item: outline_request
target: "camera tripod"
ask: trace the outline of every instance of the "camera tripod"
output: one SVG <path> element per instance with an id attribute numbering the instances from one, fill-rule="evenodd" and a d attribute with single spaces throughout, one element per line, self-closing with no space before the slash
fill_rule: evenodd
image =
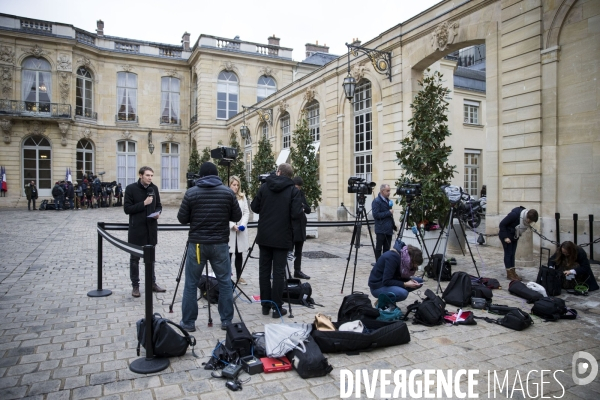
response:
<path id="1" fill-rule="evenodd" d="M 342 285 L 341 292 L 342 294 L 343 292 L 353 248 L 353 246 L 355 251 L 354 258 L 354 266 L 351 291 L 354 292 L 355 277 L 356 271 L 358 250 L 361 246 L 360 242 L 363 219 L 366 223 L 374 253 L 375 253 L 375 246 L 369 222 L 365 208 L 366 195 L 361 193 L 357 194 L 357 195 L 358 204 L 350 247 L 346 268 Z"/>
<path id="2" fill-rule="evenodd" d="M 408 224 L 408 220 L 410 213 L 412 202 L 415 198 L 414 196 L 406 196 L 407 205 L 406 208 L 403 219 L 399 228 L 397 239 L 403 239 L 404 226 Z M 421 232 L 418 228 L 415 235 L 420 246 L 425 249 L 425 252 L 429 261 L 431 258 L 427 248 L 423 237 Z"/>

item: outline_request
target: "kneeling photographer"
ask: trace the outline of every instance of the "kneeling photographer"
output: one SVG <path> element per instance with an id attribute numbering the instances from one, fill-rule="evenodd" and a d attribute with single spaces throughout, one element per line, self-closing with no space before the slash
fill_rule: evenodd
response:
<path id="1" fill-rule="evenodd" d="M 406 245 L 399 239 L 397 239 L 392 249 L 381 256 L 376 263 L 371 272 L 369 278 L 368 283 L 371 293 L 374 297 L 378 297 L 382 293 L 394 293 L 396 301 L 402 301 L 406 299 L 409 292 L 421 287 L 423 283 L 422 279 L 414 276 L 418 268 L 423 262 L 422 251 L 414 246 Z"/>

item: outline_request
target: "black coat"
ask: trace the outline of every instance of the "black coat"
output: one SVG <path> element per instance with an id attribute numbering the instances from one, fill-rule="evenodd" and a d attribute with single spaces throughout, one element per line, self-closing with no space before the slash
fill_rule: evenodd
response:
<path id="1" fill-rule="evenodd" d="M 230 232 L 229 221 L 239 221 L 242 217 L 242 212 L 235 195 L 231 189 L 223 185 L 222 181 L 216 175 L 210 175 L 199 179 L 193 187 L 186 192 L 177 215 L 179 222 L 183 224 L 190 224 L 189 242 L 197 244 L 215 244 L 228 243 Z"/>
<path id="2" fill-rule="evenodd" d="M 258 230 L 256 240 L 259 245 L 283 249 L 293 249 L 293 231 L 292 220 L 300 220 L 304 212 L 300 192 L 294 185 L 292 179 L 283 176 L 271 175 L 266 179 L 266 183 L 262 184 L 256 196 L 251 203 L 251 207 L 252 211 L 259 214 Z"/>
<path id="3" fill-rule="evenodd" d="M 306 214 L 311 214 L 311 209 L 306 200 L 304 193 L 300 190 L 300 194 L 303 212 L 300 215 L 300 219 L 292 219 L 293 229 L 293 242 L 302 242 L 306 240 L 306 233 L 307 219 Z"/>
<path id="4" fill-rule="evenodd" d="M 141 246 L 146 245 L 157 245 L 157 239 L 158 221 L 154 218 L 147 218 L 147 216 L 157 211 L 162 211 L 159 192 L 157 186 L 152 183 L 146 189 L 141 183 L 139 179 L 138 181 L 127 186 L 125 191 L 124 212 L 129 215 L 128 242 L 134 244 Z M 148 191 L 151 187 L 154 191 L 154 199 L 148 206 L 144 206 L 144 202 L 148 196 Z"/>
<path id="5" fill-rule="evenodd" d="M 594 291 L 600 289 L 600 288 L 593 274 L 588 257 L 584 249 L 578 246 L 577 249 L 577 257 L 576 262 L 578 266 L 574 268 L 576 274 L 575 278 L 577 283 L 584 283 L 588 285 L 589 291 Z M 564 270 L 569 267 L 562 265 L 556 266 L 556 258 L 557 254 L 554 254 L 549 261 L 549 265 L 558 267 L 556 269 Z M 558 251 L 561 251 L 559 247 Z"/>
<path id="6" fill-rule="evenodd" d="M 501 241 L 504 242 L 504 238 L 508 238 L 512 241 L 519 239 L 515 239 L 516 228 L 520 223 L 520 216 L 521 212 L 526 208 L 520 206 L 515 208 L 500 222 L 499 227 L 499 236 Z"/>
<path id="7" fill-rule="evenodd" d="M 394 218 L 392 213 L 390 213 L 389 199 L 385 199 L 381 194 L 378 194 L 371 204 L 372 209 L 372 213 L 375 224 L 374 230 L 376 234 L 393 235 L 393 231 L 395 227 Z"/>

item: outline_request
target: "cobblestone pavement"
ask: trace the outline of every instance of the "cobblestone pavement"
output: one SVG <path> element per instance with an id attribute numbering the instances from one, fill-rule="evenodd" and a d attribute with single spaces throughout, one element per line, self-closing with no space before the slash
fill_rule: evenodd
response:
<path id="1" fill-rule="evenodd" d="M 127 222 L 122 209 L 107 209 L 57 212 L 53 211 L 0 210 L 0 399 L 32 398 L 41 399 L 177 399 L 190 398 L 213 399 L 307 399 L 340 397 L 340 370 L 366 369 L 370 372 L 379 369 L 401 370 L 432 369 L 441 370 L 478 369 L 478 383 L 473 390 L 482 398 L 535 398 L 543 395 L 566 399 L 600 399 L 600 378 L 585 386 L 574 384 L 572 377 L 572 357 L 576 351 L 585 351 L 600 359 L 600 296 L 597 292 L 587 297 L 561 296 L 580 313 L 576 321 L 544 322 L 535 316 L 532 328 L 519 332 L 481 321 L 475 326 L 440 326 L 429 328 L 408 323 L 412 341 L 405 345 L 365 352 L 359 355 L 327 354 L 334 369 L 329 376 L 304 381 L 294 372 L 254 375 L 239 393 L 226 390 L 224 380 L 210 378 L 210 372 L 201 368 L 219 339 L 225 339 L 217 317 L 213 328 L 207 328 L 207 311 L 201 299 L 196 331 L 198 360 L 188 351 L 184 356 L 172 359 L 168 369 L 156 374 L 140 375 L 129 371 L 129 364 L 136 359 L 135 322 L 144 316 L 144 298 L 131 298 L 127 255 L 104 241 L 104 287 L 113 291 L 111 297 L 89 298 L 87 292 L 96 288 L 97 264 L 97 222 Z M 349 267 L 344 293 L 340 294 L 352 232 L 346 228 L 319 228 L 319 239 L 308 239 L 303 251 L 324 251 L 340 258 L 303 259 L 303 271 L 312 277 L 313 297 L 323 308 L 293 307 L 294 321 L 311 323 L 317 311 L 336 317 L 343 297 L 351 291 L 353 261 Z M 182 286 L 177 292 L 173 314 L 168 311 L 173 296 L 187 234 L 182 232 L 159 233 L 156 269 L 157 280 L 168 292 L 153 295 L 155 311 L 175 321 L 180 321 Z M 494 291 L 494 303 L 516 305 L 529 312 L 530 306 L 508 293 L 500 249 L 480 245 L 473 250 L 482 276 L 498 278 L 505 288 Z M 260 305 L 237 301 L 245 323 L 251 331 L 264 331 L 263 324 L 279 321 L 262 315 Z M 369 292 L 366 283 L 373 259 L 371 249 L 364 247 L 358 250 L 355 290 Z M 258 294 L 257 259 L 250 259 L 244 273 L 248 285 L 242 288 L 249 294 Z M 488 371 L 508 380 L 503 392 L 488 392 Z M 457 270 L 475 273 L 471 259 L 454 253 L 458 260 Z M 176 223 L 177 208 L 166 208 L 160 223 Z M 536 279 L 537 267 L 519 271 L 528 280 Z M 419 298 L 414 291 L 402 305 L 402 309 Z M 374 398 L 385 398 L 378 383 Z M 114 236 L 126 239 L 126 232 L 113 231 Z M 435 289 L 434 281 L 426 281 L 425 288 Z M 467 389 L 464 375 L 460 383 L 461 390 Z M 481 310 L 474 310 L 477 316 L 486 315 Z M 367 397 L 363 384 L 360 397 Z M 213 316 L 219 315 L 213 306 Z"/>

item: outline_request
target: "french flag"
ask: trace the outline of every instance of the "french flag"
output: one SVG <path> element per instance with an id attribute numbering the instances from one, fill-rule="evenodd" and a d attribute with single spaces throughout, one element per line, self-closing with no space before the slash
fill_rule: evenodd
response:
<path id="1" fill-rule="evenodd" d="M 6 167 L 2 166 L 1 171 L 1 179 L 2 177 L 1 189 L 2 191 L 7 192 L 7 184 L 5 168 Z"/>

